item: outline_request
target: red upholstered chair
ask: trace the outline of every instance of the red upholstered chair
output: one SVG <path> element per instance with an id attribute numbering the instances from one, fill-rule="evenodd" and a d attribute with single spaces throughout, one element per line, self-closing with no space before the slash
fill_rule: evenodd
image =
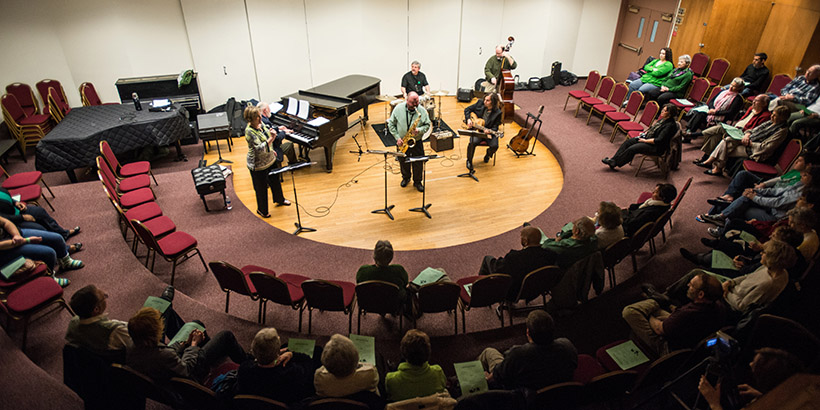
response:
<path id="1" fill-rule="evenodd" d="M 175 231 L 161 238 L 156 237 L 146 225 L 136 220 L 132 220 L 131 222 L 140 238 L 148 247 L 145 266 L 147 267 L 149 258 L 153 249 L 154 253 L 153 260 L 150 268 L 153 273 L 157 253 L 168 262 L 172 262 L 172 270 L 170 284 L 173 285 L 174 281 L 176 265 L 187 260 L 195 254 L 199 256 L 207 273 L 208 268 L 199 250 L 197 241 L 193 236 L 181 231 Z"/>
<path id="2" fill-rule="evenodd" d="M 19 82 L 10 84 L 5 87 L 6 92 L 15 96 L 17 99 L 26 116 L 36 115 L 40 113 L 39 104 L 31 88 L 28 84 L 20 83 Z"/>
<path id="3" fill-rule="evenodd" d="M 528 406 L 528 408 L 537 409 L 577 409 L 583 398 L 585 391 L 584 385 L 577 382 L 565 382 L 555 384 L 539 389 L 537 393 Z"/>
<path id="4" fill-rule="evenodd" d="M 403 310 L 404 306 L 403 302 L 399 297 L 400 289 L 396 284 L 384 281 L 376 280 L 362 282 L 357 284 L 355 288 L 358 308 L 357 334 L 361 334 L 361 319 L 363 314 L 368 313 L 377 313 L 382 315 L 389 314 L 399 317 L 399 333 L 401 333 L 403 326 Z"/>
<path id="5" fill-rule="evenodd" d="M 597 376 L 590 380 L 586 387 L 585 403 L 607 403 L 606 408 L 623 408 L 622 403 L 630 388 L 634 385 L 639 373 L 633 370 L 617 370 Z M 612 403 L 619 403 L 613 407 Z"/>
<path id="6" fill-rule="evenodd" d="M 615 86 L 608 103 L 604 104 L 597 104 L 592 106 L 588 115 L 587 124 L 588 125 L 592 116 L 596 113 L 602 117 L 604 117 L 606 113 L 613 113 L 621 110 L 621 106 L 628 92 L 628 86 L 624 83 L 617 83 Z M 603 125 L 603 118 L 602 119 L 601 129 Z"/>
<path id="7" fill-rule="evenodd" d="M 150 162 L 146 161 L 139 161 L 126 164 L 121 164 L 118 160 L 113 150 L 110 146 L 107 141 L 100 141 L 100 150 L 103 157 L 113 171 L 116 176 L 120 178 L 129 177 L 144 174 L 150 175 L 156 185 L 158 184 L 151 170 Z"/>
<path id="8" fill-rule="evenodd" d="M 611 77 L 608 76 L 603 79 L 595 97 L 587 97 L 581 98 L 576 108 L 574 116 L 577 117 L 578 112 L 582 106 L 589 107 L 599 104 L 604 104 L 608 103 L 615 85 L 615 80 Z"/>
<path id="9" fill-rule="evenodd" d="M 32 271 L 26 274 L 16 275 L 13 278 L 7 279 L 4 276 L 0 275 L 0 299 L 6 298 L 4 296 L 23 284 L 35 278 L 51 274 L 48 268 L 44 263 L 39 263 Z"/>
<path id="10" fill-rule="evenodd" d="M 514 301 L 507 301 L 504 306 L 509 312 L 511 326 L 513 316 L 514 304 L 522 300 L 527 304 L 538 297 L 542 297 L 542 303 L 546 306 L 546 297 L 560 281 L 565 273 L 557 266 L 546 266 L 537 269 L 527 274 L 524 278 L 517 296 Z"/>
<path id="11" fill-rule="evenodd" d="M 675 99 L 671 100 L 670 102 L 680 109 L 678 120 L 687 112 L 697 105 L 704 97 L 709 89 L 709 81 L 703 78 L 697 78 L 693 80 L 687 99 L 692 105 L 686 105 L 681 103 Z"/>
<path id="12" fill-rule="evenodd" d="M 0 309 L 7 317 L 7 329 L 9 319 L 22 320 L 24 327 L 22 341 L 22 350 L 25 351 L 28 326 L 29 322 L 34 315 L 53 305 L 58 305 L 52 311 L 64 308 L 69 312 L 70 316 L 74 316 L 74 313 L 68 305 L 63 297 L 63 290 L 52 277 L 44 276 L 33 279 L 23 284 L 9 293 L 5 299 L 0 302 Z"/>
<path id="13" fill-rule="evenodd" d="M 677 130 L 671 141 L 668 149 L 663 153 L 659 155 L 651 154 L 636 154 L 641 156 L 641 160 L 636 171 L 635 176 L 639 174 L 645 161 L 648 159 L 652 161 L 661 172 L 664 178 L 666 178 L 673 167 L 674 162 L 673 159 L 678 157 L 681 147 L 681 137 L 680 133 L 681 127 L 679 123 L 677 123 Z M 638 137 L 639 133 L 636 135 L 632 133 L 638 132 L 633 130 L 628 132 L 628 138 Z"/>
<path id="14" fill-rule="evenodd" d="M 689 68 L 691 69 L 696 77 L 702 77 L 708 65 L 710 58 L 707 54 L 701 53 L 697 53 L 692 56 L 692 60 Z"/>
<path id="15" fill-rule="evenodd" d="M 626 106 L 622 111 L 614 111 L 606 112 L 599 128 L 599 133 L 601 133 L 604 125 L 608 122 L 615 124 L 622 121 L 634 121 L 636 118 L 644 99 L 643 93 L 636 91 L 631 94 Z"/>
<path id="16" fill-rule="evenodd" d="M 135 207 L 149 202 L 153 202 L 156 199 L 153 192 L 150 188 L 143 188 L 124 193 L 120 193 L 117 187 L 117 182 L 110 177 L 107 173 L 102 170 L 98 169 L 97 174 L 104 186 L 120 206 L 125 210 L 129 210 Z"/>
<path id="17" fill-rule="evenodd" d="M 11 94 L 4 94 L 0 99 L 0 105 L 2 105 L 3 118 L 13 135 L 15 136 L 22 151 L 24 161 L 26 158 L 26 148 L 37 144 L 52 128 L 52 122 L 48 115 L 37 114 L 26 116 L 16 97 Z"/>
<path id="18" fill-rule="evenodd" d="M 277 304 L 288 306 L 299 312 L 299 323 L 298 331 L 301 332 L 302 324 L 302 315 L 305 305 L 305 299 L 301 284 L 311 278 L 293 274 L 284 274 L 277 276 L 271 271 L 265 271 L 255 270 L 248 273 L 248 278 L 255 288 L 260 300 L 261 315 L 260 322 L 263 326 L 266 322 L 267 302 L 270 301 Z"/>
<path id="19" fill-rule="evenodd" d="M 47 184 L 42 177 L 42 172 L 38 171 L 32 171 L 17 173 L 11 176 L 0 164 L 0 170 L 6 179 L 2 183 L 2 187 L 8 190 L 15 189 L 31 185 L 37 185 L 41 182 L 54 199 L 55 197 L 49 186 Z"/>
<path id="20" fill-rule="evenodd" d="M 726 59 L 720 58 L 716 58 L 712 63 L 705 77 L 709 82 L 709 86 L 712 87 L 719 86 L 722 82 L 724 77 L 730 66 L 730 63 Z"/>
<path id="21" fill-rule="evenodd" d="M 107 176 L 109 180 L 117 182 L 116 183 L 117 192 L 122 194 L 140 189 L 149 188 L 151 181 L 149 176 L 144 174 L 123 178 L 119 178 L 115 175 L 107 162 L 101 156 L 97 156 L 95 161 L 96 161 L 97 168 Z"/>
<path id="22" fill-rule="evenodd" d="M 461 286 L 453 282 L 435 282 L 424 285 L 420 287 L 417 294 L 418 302 L 418 308 L 421 313 L 429 313 L 452 312 L 454 320 L 454 334 L 457 334 L 457 312 L 460 294 Z M 414 313 L 414 328 L 416 328 L 417 317 Z"/>
<path id="23" fill-rule="evenodd" d="M 605 371 L 601 365 L 595 358 L 587 354 L 579 354 L 577 358 L 578 360 L 577 366 L 573 376 L 573 381 L 580 382 L 578 383 L 586 384 L 595 377 L 599 376 L 605 373 Z"/>
<path id="24" fill-rule="evenodd" d="M 616 134 L 620 131 L 626 134 L 630 131 L 638 131 L 642 132 L 650 126 L 659 112 L 659 107 L 657 101 L 650 101 L 645 107 L 639 121 L 621 121 L 616 123 L 612 132 L 610 142 L 614 141 Z"/>
<path id="25" fill-rule="evenodd" d="M 312 332 L 312 312 L 315 308 L 321 311 L 340 311 L 349 316 L 349 326 L 348 333 L 352 332 L 352 312 L 356 302 L 355 283 L 344 281 L 330 281 L 314 279 L 303 282 L 301 285 L 307 303 L 307 307 L 309 314 L 309 324 L 308 333 Z"/>
<path id="26" fill-rule="evenodd" d="M 168 217 L 163 215 L 159 205 L 155 202 L 149 202 L 124 211 L 116 201 L 111 196 L 107 189 L 104 188 L 106 194 L 120 217 L 120 228 L 125 240 L 128 240 L 127 233 L 129 229 L 133 234 L 132 247 L 132 251 L 136 256 L 138 244 L 142 242 L 133 225 L 130 220 L 138 220 L 147 226 L 156 237 L 160 238 L 175 231 L 176 227 L 173 221 Z"/>
<path id="27" fill-rule="evenodd" d="M 229 313 L 229 301 L 231 291 L 243 295 L 250 297 L 251 300 L 258 300 L 255 287 L 250 281 L 248 277 L 250 270 L 246 273 L 244 268 L 240 269 L 223 261 L 213 261 L 208 264 L 222 291 L 226 293 L 226 298 L 225 313 Z"/>
<path id="28" fill-rule="evenodd" d="M 679 192 L 677 197 L 673 202 L 670 209 L 671 209 L 674 216 L 674 210 L 676 210 L 689 188 L 692 182 L 693 178 L 694 177 L 690 177 L 686 182 L 683 187 Z M 672 221 L 671 216 L 668 222 L 671 229 L 672 225 Z"/>
<path id="29" fill-rule="evenodd" d="M 597 70 L 593 70 L 589 72 L 589 73 L 583 90 L 577 90 L 569 92 L 563 110 L 566 110 L 567 103 L 570 98 L 578 99 L 579 100 L 583 98 L 592 96 L 595 92 L 601 77 L 599 72 Z"/>
<path id="30" fill-rule="evenodd" d="M 459 279 L 456 283 L 460 286 L 459 305 L 461 309 L 463 333 L 466 333 L 466 322 L 465 311 L 472 308 L 487 307 L 492 307 L 495 303 L 503 304 L 512 280 L 511 275 L 501 274 L 490 274 L 492 275 L 475 276 Z M 499 318 L 501 322 L 501 327 L 504 327 L 503 313 Z M 467 289 L 468 284 L 470 288 L 469 293 Z"/>
<path id="31" fill-rule="evenodd" d="M 99 97 L 93 84 L 89 82 L 83 82 L 79 88 L 79 92 L 81 96 L 83 106 L 113 105 L 118 105 L 118 103 L 102 103 Z"/>
<path id="32" fill-rule="evenodd" d="M 614 288 L 616 284 L 614 268 L 632 252 L 631 243 L 631 239 L 626 237 L 625 237 L 610 245 L 601 252 L 605 270 L 608 274 L 610 283 L 610 288 Z"/>
<path id="33" fill-rule="evenodd" d="M 789 83 L 793 79 L 787 74 L 780 73 L 782 74 L 775 75 L 772 80 L 768 88 L 767 89 L 766 93 L 772 93 L 779 96 L 781 93 L 783 87 Z M 752 99 L 754 97 L 749 97 Z"/>
<path id="34" fill-rule="evenodd" d="M 50 115 L 54 122 L 59 124 L 62 120 L 71 110 L 71 109 L 64 97 L 52 86 L 48 91 L 48 101 L 47 105 L 49 108 Z"/>
<path id="35" fill-rule="evenodd" d="M 764 178 L 769 178 L 783 174 L 786 170 L 790 169 L 802 150 L 802 141 L 799 139 L 792 139 L 787 145 L 774 166 L 753 161 L 749 159 L 743 161 L 743 165 L 744 169 Z"/>
<path id="36" fill-rule="evenodd" d="M 67 101 L 66 95 L 64 90 L 60 82 L 56 80 L 44 79 L 39 82 L 35 85 L 41 98 L 43 102 L 44 106 L 42 114 L 46 115 L 50 115 L 48 104 L 48 98 L 49 88 L 55 88 L 61 96 L 61 101 Z"/>

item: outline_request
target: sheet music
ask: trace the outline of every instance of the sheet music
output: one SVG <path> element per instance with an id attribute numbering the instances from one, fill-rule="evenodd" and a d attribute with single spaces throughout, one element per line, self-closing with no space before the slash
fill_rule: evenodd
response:
<path id="1" fill-rule="evenodd" d="M 281 103 L 278 102 L 274 102 L 270 104 L 269 105 L 272 113 L 276 113 L 282 110 L 284 107 Z"/>
<path id="2" fill-rule="evenodd" d="M 295 98 L 289 97 L 288 98 L 287 110 L 286 113 L 293 116 L 297 115 L 297 111 L 299 107 Z"/>
<path id="3" fill-rule="evenodd" d="M 317 127 L 327 123 L 330 121 L 326 118 L 321 116 L 307 122 L 308 125 Z"/>
<path id="4" fill-rule="evenodd" d="M 309 112 L 309 108 L 310 106 L 308 101 L 303 100 L 299 100 L 298 114 L 297 116 L 302 119 L 305 120 L 307 119 Z"/>

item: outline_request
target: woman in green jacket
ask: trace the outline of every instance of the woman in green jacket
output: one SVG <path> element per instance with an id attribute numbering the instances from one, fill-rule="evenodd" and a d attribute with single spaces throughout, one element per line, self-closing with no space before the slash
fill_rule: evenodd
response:
<path id="1" fill-rule="evenodd" d="M 645 94 L 650 91 L 659 90 L 663 82 L 672 70 L 674 65 L 669 61 L 673 59 L 672 49 L 665 47 L 659 51 L 659 58 L 653 60 L 644 66 L 646 73 L 638 80 L 633 81 L 629 86 L 629 91 L 627 95 L 627 101 L 632 92 L 636 91 L 640 91 Z"/>
<path id="2" fill-rule="evenodd" d="M 657 91 L 652 91 L 645 93 L 648 100 L 657 100 L 659 106 L 663 106 L 671 101 L 672 99 L 683 98 L 686 91 L 693 78 L 694 74 L 689 67 L 691 60 L 690 56 L 685 54 L 678 58 L 677 66 L 664 81 L 661 86 Z"/>

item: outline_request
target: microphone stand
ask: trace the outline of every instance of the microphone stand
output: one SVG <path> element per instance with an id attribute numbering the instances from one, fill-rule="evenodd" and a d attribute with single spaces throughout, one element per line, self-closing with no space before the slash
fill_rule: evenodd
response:
<path id="1" fill-rule="evenodd" d="M 422 201 L 422 205 L 423 206 L 409 209 L 409 211 L 414 212 L 420 212 L 424 213 L 427 217 L 431 219 L 432 217 L 428 210 L 432 204 L 426 204 L 426 195 L 428 187 L 426 183 L 426 174 L 425 169 L 427 161 L 434 159 L 445 158 L 437 155 L 429 155 L 431 156 L 410 157 L 405 160 L 410 163 L 422 161 L 423 167 L 422 173 L 423 175 L 423 185 L 425 188 L 423 192 Z"/>
<path id="2" fill-rule="evenodd" d="M 372 154 L 384 154 L 384 208 L 378 209 L 370 212 L 376 214 L 381 213 L 386 214 L 391 220 L 395 220 L 391 212 L 390 212 L 396 205 L 388 205 L 387 192 L 388 192 L 387 177 L 387 159 L 388 155 L 395 157 L 405 157 L 405 153 L 391 151 L 377 150 L 369 150 L 365 153 Z"/>
<path id="3" fill-rule="evenodd" d="M 316 229 L 302 226 L 300 216 L 298 199 L 294 175 L 294 171 L 298 169 L 316 164 L 316 162 L 301 162 L 285 167 L 279 168 L 269 172 L 269 175 L 277 175 L 289 171 L 291 175 L 294 197 L 294 203 L 297 213 L 297 222 L 294 223 L 297 229 L 293 233 L 295 236 L 302 232 L 315 232 Z"/>
<path id="4" fill-rule="evenodd" d="M 352 137 L 358 148 L 358 151 L 354 151 L 352 150 L 348 152 L 353 153 L 357 153 L 358 155 L 357 163 L 358 162 L 360 162 L 361 157 L 364 152 L 362 149 L 362 147 L 358 142 L 356 138 L 356 136 L 359 134 L 357 133 Z"/>

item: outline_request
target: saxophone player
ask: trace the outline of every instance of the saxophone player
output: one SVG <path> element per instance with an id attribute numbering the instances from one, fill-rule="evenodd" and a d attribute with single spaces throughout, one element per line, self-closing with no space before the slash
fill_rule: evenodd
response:
<path id="1" fill-rule="evenodd" d="M 405 144 L 409 144 L 405 153 L 407 157 L 421 156 L 425 154 L 421 138 L 431 125 L 428 113 L 423 109 L 417 109 L 419 105 L 419 95 L 415 92 L 408 92 L 406 102 L 400 103 L 393 111 L 388 121 L 388 128 L 391 134 L 397 138 L 397 144 L 400 148 Z M 402 176 L 401 187 L 406 187 L 412 177 L 414 186 L 419 192 L 423 192 L 422 178 L 423 166 L 422 162 L 407 163 L 404 157 L 399 158 Z M 416 128 L 411 129 L 414 123 Z"/>

